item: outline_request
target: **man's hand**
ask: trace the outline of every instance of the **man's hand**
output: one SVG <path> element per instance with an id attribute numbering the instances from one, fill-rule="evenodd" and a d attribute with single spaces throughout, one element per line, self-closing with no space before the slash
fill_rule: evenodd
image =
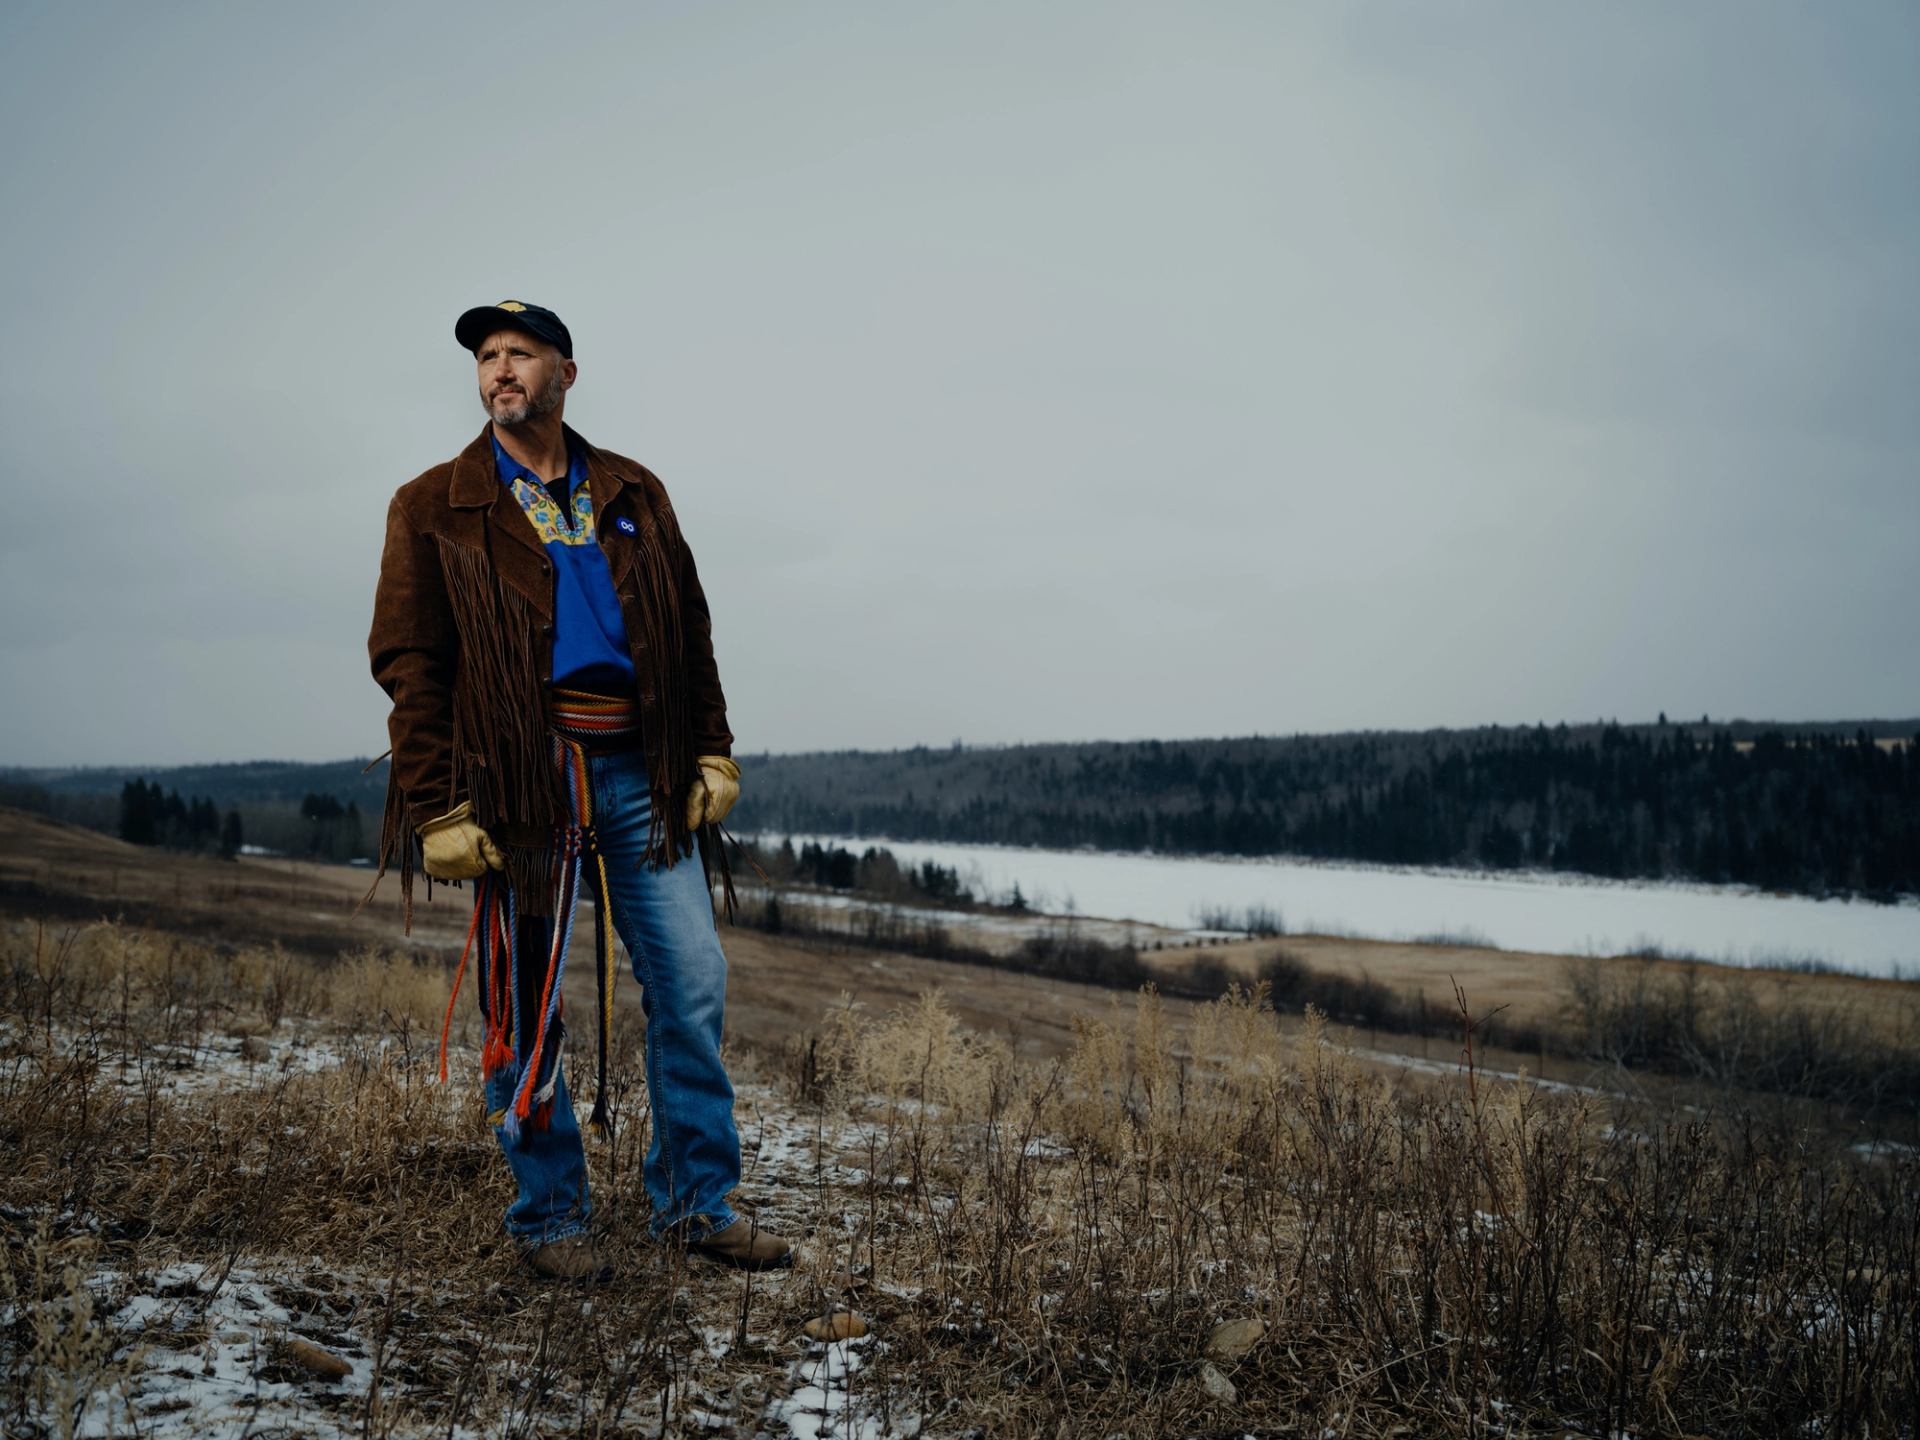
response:
<path id="1" fill-rule="evenodd" d="M 697 761 L 699 774 L 689 789 L 686 816 L 689 829 L 697 829 L 704 823 L 716 823 L 723 819 L 738 798 L 740 771 L 732 760 L 722 756 L 700 756 Z"/>
<path id="2" fill-rule="evenodd" d="M 446 881 L 478 878 L 489 869 L 504 869 L 504 856 L 485 831 L 472 818 L 472 804 L 463 801 L 454 811 L 417 827 L 423 850 L 423 866 L 429 876 Z"/>

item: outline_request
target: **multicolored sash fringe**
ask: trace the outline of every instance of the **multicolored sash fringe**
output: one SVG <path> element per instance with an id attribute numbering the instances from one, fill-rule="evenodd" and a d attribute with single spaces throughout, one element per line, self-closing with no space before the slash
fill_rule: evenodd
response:
<path id="1" fill-rule="evenodd" d="M 564 973 L 583 878 L 594 887 L 596 986 L 599 1012 L 596 1098 L 587 1128 L 598 1136 L 609 1130 L 607 1077 L 615 974 L 605 860 L 596 836 L 587 761 L 591 754 L 630 747 L 639 740 L 640 714 L 632 700 L 555 688 L 549 697 L 553 761 L 568 799 L 568 820 L 555 833 L 552 941 L 534 1015 L 522 1015 L 518 913 L 507 876 L 490 871 L 475 882 L 475 907 L 442 1027 L 439 1076 L 447 1080 L 447 1049 L 454 1009 L 469 958 L 478 944 L 478 980 L 485 1033 L 480 1065 L 487 1079 L 508 1070 L 515 1080 L 509 1106 L 489 1118 L 512 1138 L 524 1126 L 539 1131 L 549 1123 L 565 1030 L 561 1017 Z"/>

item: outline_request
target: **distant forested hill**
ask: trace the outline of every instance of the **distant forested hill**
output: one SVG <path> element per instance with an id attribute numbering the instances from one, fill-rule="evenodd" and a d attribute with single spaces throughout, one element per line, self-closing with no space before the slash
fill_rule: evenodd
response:
<path id="1" fill-rule="evenodd" d="M 0 770 L 0 803 L 133 838 L 126 809 L 128 793 L 140 781 L 186 800 L 205 799 L 219 812 L 237 811 L 239 836 L 247 843 L 283 853 L 338 859 L 372 855 L 383 804 L 387 766 L 383 760 L 367 771 L 365 760 L 316 763 L 265 761 L 174 767 L 94 767 L 58 770 Z"/>
<path id="2" fill-rule="evenodd" d="M 1252 855 L 1277 853 L 1390 863 L 1545 868 L 1617 877 L 1686 877 L 1813 893 L 1920 894 L 1920 721 L 1836 731 L 1829 727 L 1600 726 L 1022 746 L 742 757 L 745 781 L 733 828 L 1038 846 Z"/>
<path id="3" fill-rule="evenodd" d="M 222 807 L 247 802 L 298 802 L 308 793 L 326 793 L 379 814 L 384 799 L 388 764 L 361 759 L 327 762 L 257 761 L 186 766 L 131 766 L 0 770 L 0 784 L 35 786 L 54 796 L 117 796 L 126 782 L 142 778 L 183 793 L 208 794 Z"/>
<path id="4" fill-rule="evenodd" d="M 1920 720 L 1783 725 L 1760 722 L 1512 728 L 1169 741 L 1109 742 L 740 756 L 746 779 L 730 829 L 1187 853 L 1288 854 L 1392 863 L 1545 868 L 1606 876 L 1699 878 L 1815 894 L 1920 895 Z M 0 800 L 112 829 L 122 786 L 136 776 L 244 812 L 250 838 L 300 834 L 299 807 L 311 795 L 331 796 L 371 819 L 380 813 L 386 766 L 354 761 L 317 765 L 271 762 L 172 768 L 0 772 Z"/>

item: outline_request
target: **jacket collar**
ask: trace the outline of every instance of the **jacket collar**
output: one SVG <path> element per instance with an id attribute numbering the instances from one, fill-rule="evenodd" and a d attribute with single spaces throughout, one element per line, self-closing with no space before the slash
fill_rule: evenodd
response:
<path id="1" fill-rule="evenodd" d="M 453 461 L 448 496 L 452 507 L 470 509 L 490 507 L 506 490 L 499 478 L 494 455 L 490 422 Z M 594 448 L 569 426 L 562 426 L 570 449 L 576 448 L 585 457 L 590 488 L 597 512 L 611 502 L 623 486 L 640 486 L 643 482 L 626 464 Z"/>
<path id="2" fill-rule="evenodd" d="M 484 508 L 491 505 L 502 492 L 492 450 L 491 425 L 487 424 L 479 434 L 453 461 L 448 497 L 450 505 L 456 508 Z"/>

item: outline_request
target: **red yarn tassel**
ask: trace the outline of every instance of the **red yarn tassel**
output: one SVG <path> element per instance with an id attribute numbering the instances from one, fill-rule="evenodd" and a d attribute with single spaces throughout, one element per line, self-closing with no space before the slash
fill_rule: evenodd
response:
<path id="1" fill-rule="evenodd" d="M 547 1013 L 553 1003 L 555 986 L 570 936 L 567 918 L 572 913 L 570 907 L 577 897 L 578 865 L 569 858 L 562 858 L 562 867 L 572 865 L 571 873 L 563 867 L 553 930 L 553 944 L 547 972 L 541 989 L 537 1024 L 533 1031 L 533 1041 L 521 1086 L 514 1103 L 514 1113 L 524 1121 L 529 1119 L 533 1094 L 542 1064 L 544 1046 L 547 1035 Z M 556 1007 L 555 1018 L 560 1018 Z"/>
<path id="2" fill-rule="evenodd" d="M 441 1084 L 448 1081 L 448 1048 L 451 1023 L 466 968 L 487 896 L 487 886 L 476 885 L 474 910 L 446 1010 L 440 1039 L 438 1077 Z"/>

